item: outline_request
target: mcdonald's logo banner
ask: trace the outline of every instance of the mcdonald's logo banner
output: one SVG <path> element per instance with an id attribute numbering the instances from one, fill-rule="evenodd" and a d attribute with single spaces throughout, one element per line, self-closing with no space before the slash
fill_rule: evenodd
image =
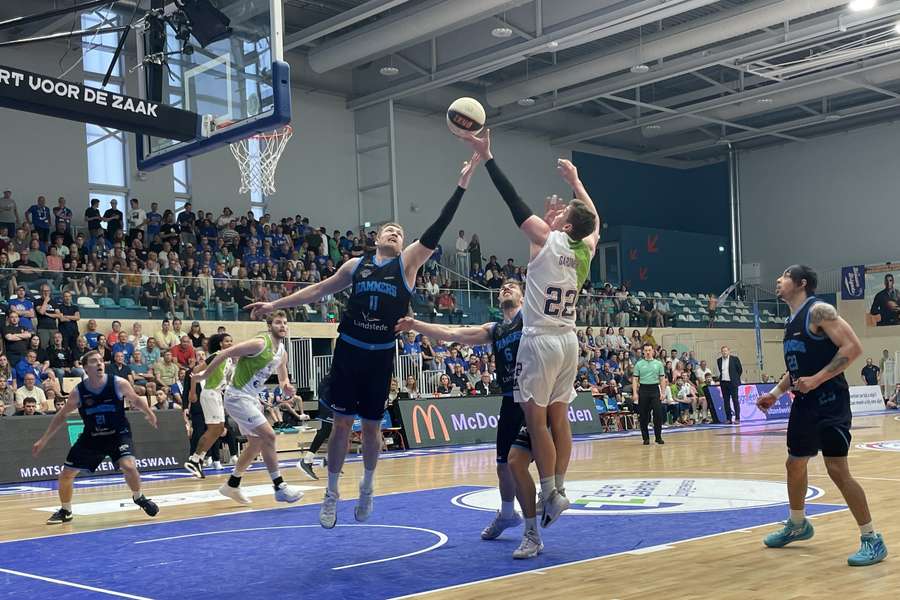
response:
<path id="1" fill-rule="evenodd" d="M 443 446 L 492 442 L 496 440 L 497 425 L 502 399 L 499 395 L 483 397 L 463 397 L 405 400 L 398 401 L 407 440 L 410 448 Z M 592 397 L 588 392 L 578 395 L 569 408 L 569 416 L 573 433 L 596 433 L 602 430 Z"/>

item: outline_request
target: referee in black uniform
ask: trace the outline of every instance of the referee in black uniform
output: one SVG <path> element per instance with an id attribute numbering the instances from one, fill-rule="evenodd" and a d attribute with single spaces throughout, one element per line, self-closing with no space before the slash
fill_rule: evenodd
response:
<path id="1" fill-rule="evenodd" d="M 658 360 L 653 358 L 655 350 L 651 344 L 645 343 L 642 348 L 643 358 L 634 367 L 632 382 L 633 397 L 638 399 L 639 418 L 641 431 L 644 445 L 650 445 L 648 427 L 651 410 L 653 414 L 653 424 L 656 444 L 664 444 L 661 434 L 663 413 L 661 402 L 661 388 L 668 384 L 663 364 Z"/>

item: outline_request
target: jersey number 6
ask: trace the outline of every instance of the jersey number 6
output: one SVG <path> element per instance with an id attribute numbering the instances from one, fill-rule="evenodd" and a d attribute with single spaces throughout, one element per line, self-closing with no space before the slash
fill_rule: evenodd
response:
<path id="1" fill-rule="evenodd" d="M 574 314 L 573 308 L 577 298 L 577 292 L 572 289 L 566 290 L 564 296 L 562 289 L 555 287 L 548 287 L 546 291 L 547 298 L 544 309 L 544 314 L 556 317 L 571 318 Z M 565 302 L 563 304 L 563 298 L 565 298 Z"/>

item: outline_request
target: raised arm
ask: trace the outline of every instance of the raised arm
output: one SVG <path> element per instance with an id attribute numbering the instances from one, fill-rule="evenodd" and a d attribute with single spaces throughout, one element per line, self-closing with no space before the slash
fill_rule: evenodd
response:
<path id="1" fill-rule="evenodd" d="M 493 323 L 488 323 L 478 326 L 457 327 L 455 328 L 422 322 L 409 317 L 404 317 L 398 321 L 395 331 L 402 332 L 412 330 L 437 339 L 469 345 L 485 344 L 490 342 Z"/>
<path id="2" fill-rule="evenodd" d="M 299 289 L 295 292 L 272 302 L 256 302 L 249 304 L 245 308 L 251 311 L 251 317 L 258 318 L 279 309 L 289 308 L 317 301 L 328 295 L 336 293 L 351 285 L 353 273 L 359 263 L 360 258 L 354 258 L 347 261 L 330 277 L 310 286 Z"/>
<path id="3" fill-rule="evenodd" d="M 445 204 L 437 219 L 422 235 L 420 239 L 406 247 L 402 252 L 402 257 L 405 278 L 410 287 L 414 284 L 417 272 L 427 261 L 437 247 L 443 234 L 452 220 L 466 191 L 477 166 L 481 161 L 481 156 L 476 153 L 469 160 L 464 162 L 459 178 L 457 187 L 450 198 Z"/>
<path id="4" fill-rule="evenodd" d="M 67 415 L 78 409 L 79 399 L 78 387 L 71 391 L 65 404 L 54 416 L 44 434 L 33 444 L 32 451 L 33 456 L 38 456 L 48 442 L 65 421 Z"/>
<path id="5" fill-rule="evenodd" d="M 259 354 L 265 347 L 265 340 L 258 338 L 253 338 L 237 344 L 236 344 L 224 350 L 218 351 L 212 361 L 207 363 L 205 367 L 200 367 L 199 370 L 195 369 L 192 377 L 195 382 L 204 381 L 209 375 L 215 369 L 229 358 L 237 358 L 243 356 L 251 356 Z"/>
<path id="6" fill-rule="evenodd" d="M 479 138 L 473 135 L 466 138 L 475 151 L 485 160 L 485 166 L 495 187 L 510 210 L 516 224 L 535 247 L 542 247 L 551 231 L 549 225 L 542 219 L 535 215 L 518 194 L 512 184 L 500 169 L 492 155 L 490 129 L 487 129 L 483 137 Z"/>
<path id="7" fill-rule="evenodd" d="M 587 207 L 595 216 L 595 225 L 593 233 L 589 236 L 583 239 L 593 254 L 599 239 L 599 235 L 601 220 L 593 201 L 587 192 L 578 176 L 578 171 L 574 164 L 569 160 L 560 158 L 557 163 L 557 170 L 562 177 L 571 187 L 577 199 L 584 203 Z"/>
<path id="8" fill-rule="evenodd" d="M 829 304 L 820 302 L 815 304 L 810 310 L 810 329 L 813 334 L 825 334 L 839 349 L 829 364 L 812 377 L 801 377 L 794 382 L 795 388 L 802 393 L 806 393 L 816 388 L 841 373 L 862 354 L 861 342 L 851 327 L 843 318 L 839 316 L 836 309 Z"/>

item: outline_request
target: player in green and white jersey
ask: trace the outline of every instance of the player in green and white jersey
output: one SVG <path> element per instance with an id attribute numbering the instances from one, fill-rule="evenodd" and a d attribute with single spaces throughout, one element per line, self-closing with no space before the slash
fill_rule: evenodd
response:
<path id="1" fill-rule="evenodd" d="M 276 372 L 280 386 L 287 398 L 293 396 L 296 390 L 289 380 L 287 369 L 287 352 L 284 345 L 288 334 L 287 316 L 283 311 L 274 311 L 268 318 L 268 333 L 235 345 L 219 352 L 207 366 L 193 376 L 194 381 L 204 381 L 214 377 L 219 367 L 229 359 L 234 360 L 234 371 L 229 385 L 225 388 L 224 407 L 238 425 L 241 432 L 248 440 L 227 483 L 220 487 L 219 492 L 242 504 L 251 504 L 250 500 L 240 489 L 241 478 L 256 456 L 261 452 L 275 489 L 275 497 L 278 502 L 297 502 L 303 495 L 300 490 L 285 483 L 280 473 L 276 450 L 276 434 L 261 410 L 259 395 L 270 375 Z"/>

